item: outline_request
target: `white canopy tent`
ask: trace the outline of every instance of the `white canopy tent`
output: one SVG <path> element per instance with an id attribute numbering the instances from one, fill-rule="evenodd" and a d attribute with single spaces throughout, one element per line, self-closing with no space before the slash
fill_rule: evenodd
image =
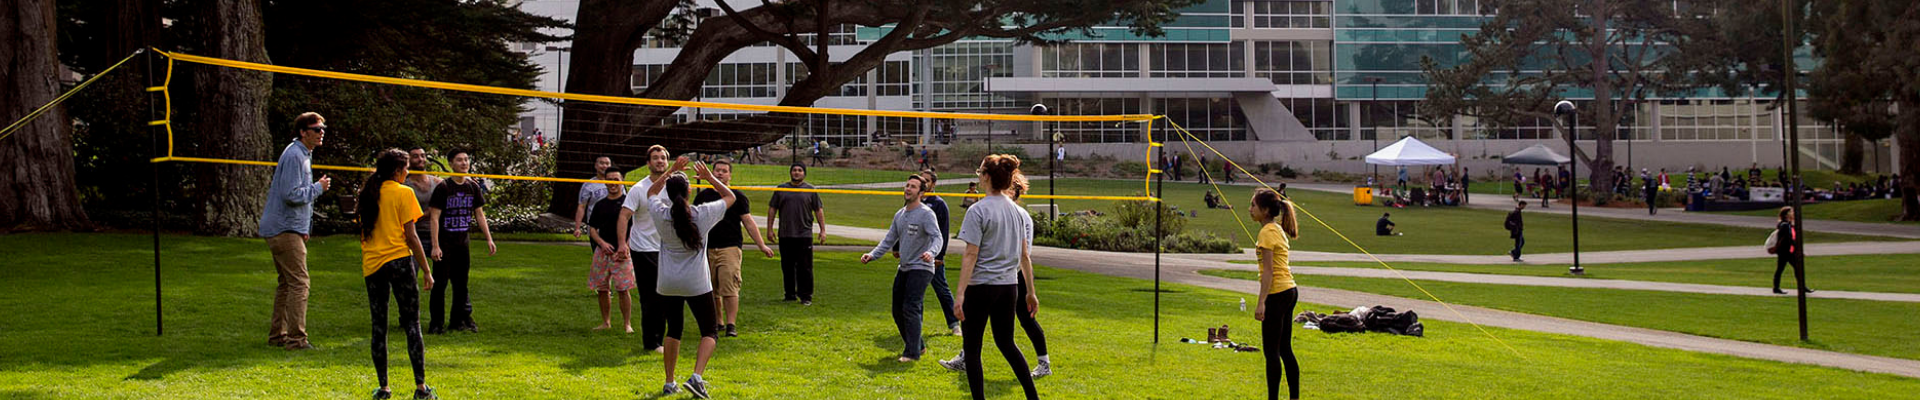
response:
<path id="1" fill-rule="evenodd" d="M 1408 136 L 1365 157 L 1365 162 L 1369 164 L 1396 166 L 1421 165 L 1447 165 L 1456 163 L 1455 157 L 1432 147 L 1413 137 Z"/>

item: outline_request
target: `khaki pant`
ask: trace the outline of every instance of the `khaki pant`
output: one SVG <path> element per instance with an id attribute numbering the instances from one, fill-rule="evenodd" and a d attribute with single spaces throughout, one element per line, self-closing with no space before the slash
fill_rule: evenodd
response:
<path id="1" fill-rule="evenodd" d="M 714 313 L 717 321 L 725 321 L 725 300 L 729 298 L 738 298 L 742 282 L 742 247 L 731 247 L 729 248 L 711 249 L 707 250 L 713 286 Z"/>
<path id="2" fill-rule="evenodd" d="M 309 278 L 306 259 L 307 253 L 305 241 L 301 235 L 289 232 L 270 237 L 267 241 L 278 275 L 278 281 L 270 323 L 269 340 L 275 342 L 298 342 L 307 340 L 306 323 L 305 319 L 309 292 Z"/>

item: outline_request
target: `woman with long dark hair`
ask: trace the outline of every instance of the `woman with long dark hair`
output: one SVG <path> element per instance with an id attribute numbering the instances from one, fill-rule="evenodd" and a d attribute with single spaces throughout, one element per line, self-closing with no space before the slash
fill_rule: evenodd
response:
<path id="1" fill-rule="evenodd" d="M 1255 319 L 1261 322 L 1262 338 L 1266 359 L 1268 399 L 1277 399 L 1282 369 L 1288 385 L 1289 399 L 1299 399 L 1299 367 L 1291 346 L 1291 316 L 1300 296 L 1289 267 L 1290 241 L 1298 236 L 1298 230 L 1292 204 L 1282 198 L 1280 193 L 1265 189 L 1257 189 L 1250 201 L 1249 215 L 1262 226 L 1255 243 L 1260 269 L 1260 291 L 1258 304 L 1255 310 Z M 1270 310 L 1279 314 L 1269 314 Z"/>
<path id="2" fill-rule="evenodd" d="M 688 165 L 689 159 L 682 155 L 662 174 L 657 175 L 645 198 L 653 199 L 647 207 L 660 240 L 659 266 L 655 290 L 661 295 L 661 310 L 667 311 L 665 336 L 663 343 L 665 383 L 661 394 L 674 394 L 682 387 L 700 399 L 709 397 L 704 374 L 716 346 L 719 333 L 714 306 L 713 283 L 703 236 L 723 219 L 725 210 L 737 200 L 724 182 L 715 178 L 704 163 L 693 163 L 696 176 L 712 185 L 722 199 L 696 205 L 689 202 L 690 188 L 687 176 L 677 173 Z M 701 335 L 693 374 L 681 385 L 675 385 L 675 370 L 684 322 L 681 303 L 691 310 Z M 666 195 L 655 199 L 663 190 Z"/>
<path id="3" fill-rule="evenodd" d="M 378 154 L 374 173 L 366 179 L 358 196 L 359 233 L 363 252 L 363 275 L 368 293 L 372 320 L 371 355 L 378 374 L 380 387 L 373 394 L 373 399 L 387 399 L 392 396 L 388 383 L 386 358 L 388 293 L 392 294 L 400 312 L 399 321 L 407 337 L 407 350 L 416 382 L 415 399 L 437 399 L 434 389 L 426 385 L 424 374 L 424 343 L 420 329 L 418 307 L 419 289 L 414 282 L 417 276 L 430 291 L 434 283 L 414 222 L 423 215 L 411 188 L 403 184 L 408 174 L 409 155 L 397 149 L 387 149 Z"/>
<path id="4" fill-rule="evenodd" d="M 1787 294 L 1780 288 L 1781 276 L 1788 265 L 1792 265 L 1795 274 L 1796 284 L 1800 291 L 1807 293 L 1815 292 L 1806 285 L 1804 277 L 1804 261 L 1805 251 L 1803 245 L 1804 239 L 1801 235 L 1801 230 L 1794 224 L 1795 218 L 1793 207 L 1783 207 L 1779 210 L 1775 236 L 1776 271 L 1773 280 L 1773 293 L 1778 294 Z"/>
<path id="5" fill-rule="evenodd" d="M 958 238 L 968 244 L 964 254 L 960 281 L 965 287 L 956 293 L 955 315 L 962 321 L 964 363 L 970 390 L 974 399 L 984 399 L 984 378 L 979 355 L 989 321 L 996 346 L 1013 369 L 1028 399 L 1037 399 L 1038 395 L 1026 361 L 1014 342 L 1013 331 L 1017 312 L 1037 312 L 1038 302 L 1033 286 L 1029 239 L 1033 222 L 1028 213 L 1011 199 L 1017 184 L 1025 181 L 1019 170 L 1020 161 L 1016 156 L 995 154 L 987 157 L 977 171 L 981 185 L 987 188 L 987 196 L 967 209 Z M 1027 307 L 1023 311 L 1018 303 L 1023 301 Z"/>

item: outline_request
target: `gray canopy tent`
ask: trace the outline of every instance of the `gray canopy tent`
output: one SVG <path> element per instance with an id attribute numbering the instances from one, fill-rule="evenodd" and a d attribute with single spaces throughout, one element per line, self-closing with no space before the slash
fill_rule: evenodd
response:
<path id="1" fill-rule="evenodd" d="M 1502 157 L 1502 164 L 1553 166 L 1571 163 L 1572 158 L 1559 154 L 1543 144 L 1536 144 L 1522 150 Z M 1578 238 L 1578 198 L 1574 195 L 1572 203 L 1573 251 L 1573 265 L 1568 269 L 1575 274 L 1583 274 L 1584 270 L 1579 261 L 1580 248 Z M 1574 190 L 1577 195 L 1578 185 L 1569 183 L 1568 187 Z"/>

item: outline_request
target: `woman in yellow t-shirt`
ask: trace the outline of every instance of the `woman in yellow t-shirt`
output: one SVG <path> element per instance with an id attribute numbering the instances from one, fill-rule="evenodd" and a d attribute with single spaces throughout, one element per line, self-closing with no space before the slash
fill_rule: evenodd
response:
<path id="1" fill-rule="evenodd" d="M 1289 391 L 1289 399 L 1299 399 L 1299 367 L 1291 347 L 1291 317 L 1298 299 L 1298 291 L 1289 267 L 1290 241 L 1298 235 L 1297 224 L 1291 202 L 1282 199 L 1280 194 L 1266 189 L 1255 190 L 1248 209 L 1251 217 L 1261 225 L 1256 244 L 1256 251 L 1259 263 L 1261 291 L 1254 318 L 1260 321 L 1265 352 L 1269 400 L 1278 397 L 1279 369 L 1283 368 Z M 1279 313 L 1270 318 L 1269 307 Z"/>
<path id="2" fill-rule="evenodd" d="M 391 398 L 387 375 L 386 340 L 388 301 L 387 295 L 390 291 L 398 305 L 400 323 L 407 336 L 407 350 L 417 383 L 414 399 L 436 399 L 435 391 L 424 382 L 424 344 L 419 324 L 418 301 L 420 289 L 413 284 L 417 274 L 426 289 L 431 289 L 434 282 L 413 222 L 423 214 L 411 188 L 401 183 L 406 179 L 409 155 L 397 149 L 388 149 L 378 155 L 375 171 L 364 183 L 358 197 L 357 212 L 360 219 L 358 225 L 363 253 L 363 274 L 369 296 L 372 319 L 371 353 L 378 375 L 380 386 L 373 395 L 375 399 Z"/>

